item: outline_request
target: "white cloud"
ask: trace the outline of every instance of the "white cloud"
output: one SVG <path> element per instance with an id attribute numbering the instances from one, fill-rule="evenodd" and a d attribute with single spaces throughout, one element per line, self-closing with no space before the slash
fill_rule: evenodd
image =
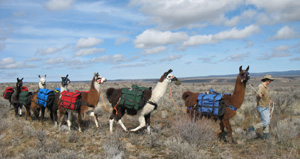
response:
<path id="1" fill-rule="evenodd" d="M 75 0 L 50 0 L 46 2 L 45 5 L 48 10 L 53 11 L 58 11 L 65 10 L 71 7 L 71 6 L 74 1 Z"/>
<path id="2" fill-rule="evenodd" d="M 288 22 L 299 21 L 300 19 L 300 9 L 299 11 L 300 5 L 300 1 L 298 0 L 283 0 L 285 1 L 279 0 L 271 0 L 273 1 L 267 0 L 247 0 L 246 3 L 248 5 L 255 5 L 258 9 L 263 10 L 266 12 L 264 18 L 270 20 L 266 20 L 273 23 Z"/>
<path id="3" fill-rule="evenodd" d="M 75 55 L 76 56 L 83 56 L 95 54 L 101 52 L 105 52 L 105 49 L 91 48 L 87 49 L 82 49 L 76 52 Z"/>
<path id="4" fill-rule="evenodd" d="M 274 51 L 277 51 L 275 52 L 280 51 L 288 51 L 290 47 L 286 45 L 281 45 L 279 46 L 274 48 Z"/>
<path id="5" fill-rule="evenodd" d="M 300 61 L 300 57 L 294 57 L 296 58 L 291 58 L 290 61 Z"/>
<path id="6" fill-rule="evenodd" d="M 63 63 L 67 62 L 65 58 L 61 57 L 56 57 L 58 58 L 48 58 L 45 63 L 48 64 L 56 64 Z"/>
<path id="7" fill-rule="evenodd" d="M 158 61 L 162 62 L 167 61 L 172 61 L 180 59 L 184 56 L 182 55 L 170 55 L 166 58 L 161 59 Z"/>
<path id="8" fill-rule="evenodd" d="M 163 45 L 173 44 L 184 40 L 187 40 L 188 38 L 187 34 L 182 32 L 173 33 L 169 31 L 166 31 L 164 32 L 152 29 L 148 29 L 150 30 L 145 30 L 142 34 L 138 35 L 134 41 L 135 47 L 138 48 L 146 48 L 158 46 Z"/>
<path id="9" fill-rule="evenodd" d="M 214 39 L 220 40 L 235 39 L 243 39 L 249 36 L 251 36 L 251 35 L 260 31 L 260 28 L 258 26 L 254 25 L 251 25 L 246 27 L 242 30 L 239 30 L 235 28 L 232 29 L 228 31 L 224 31 L 219 33 L 215 35 L 214 34 Z"/>
<path id="10" fill-rule="evenodd" d="M 29 65 L 24 62 L 25 61 L 17 62 L 13 59 L 15 58 L 10 57 L 6 57 L 8 58 L 5 58 L 1 60 L 0 61 L 0 69 L 17 69 L 28 68 L 32 68 L 36 66 L 33 65 Z"/>
<path id="11" fill-rule="evenodd" d="M 273 38 L 274 40 L 287 39 L 292 39 L 298 37 L 298 33 L 295 32 L 294 29 L 291 28 L 287 26 L 285 26 L 281 28 L 276 34 Z"/>
<path id="12" fill-rule="evenodd" d="M 214 35 L 199 35 L 191 36 L 188 40 L 183 43 L 183 48 L 190 46 L 196 46 L 204 44 L 213 44 L 219 42 L 223 40 L 236 39 L 244 39 L 249 36 L 260 31 L 260 29 L 258 26 L 254 25 L 252 25 L 245 27 L 243 30 L 239 30 L 235 28 L 234 28 L 230 30 L 221 32 Z"/>
<path id="13" fill-rule="evenodd" d="M 160 47 L 156 47 L 149 49 L 143 49 L 145 50 L 141 53 L 144 55 L 157 54 L 158 54 L 163 52 L 167 50 L 168 48 L 164 46 L 158 46 Z"/>
<path id="14" fill-rule="evenodd" d="M 129 41 L 129 38 L 119 38 L 115 41 L 115 45 L 117 45 L 117 46 L 121 44 Z"/>
<path id="15" fill-rule="evenodd" d="M 261 56 L 256 59 L 259 60 L 269 60 L 273 58 L 276 58 L 287 57 L 291 56 L 290 53 L 285 53 L 287 52 L 282 53 L 278 52 L 274 52 L 270 54 L 266 52 L 267 53 L 265 53 Z"/>
<path id="16" fill-rule="evenodd" d="M 78 40 L 76 45 L 75 48 L 86 48 L 95 46 L 103 42 L 105 40 L 94 38 L 95 37 L 90 37 L 86 39 L 85 38 L 81 38 Z"/>
<path id="17" fill-rule="evenodd" d="M 145 14 L 151 17 L 149 21 L 150 21 L 164 27 L 171 28 L 178 28 L 185 27 L 189 28 L 193 26 L 198 26 L 194 24 L 200 24 L 208 22 L 215 24 L 221 24 L 225 19 L 224 17 L 226 12 L 235 10 L 244 1 L 240 0 L 225 0 L 227 1 L 211 0 L 207 1 L 203 0 L 188 0 L 190 1 L 176 0 L 163 1 L 161 0 L 131 0 L 129 5 L 140 7 L 140 11 Z"/>
<path id="18" fill-rule="evenodd" d="M 231 55 L 228 60 L 229 61 L 242 61 L 249 56 L 247 55 L 249 54 L 233 54 L 235 55 Z"/>
<path id="19" fill-rule="evenodd" d="M 38 49 L 36 52 L 36 54 L 47 55 L 47 54 L 51 54 L 59 52 L 68 47 L 68 45 L 65 45 L 67 46 L 63 46 L 62 48 L 53 48 L 55 47 L 44 49 Z"/>
<path id="20" fill-rule="evenodd" d="M 147 65 L 144 63 L 134 63 L 132 64 L 122 64 L 111 67 L 114 68 L 119 68 L 132 67 L 142 67 Z"/>

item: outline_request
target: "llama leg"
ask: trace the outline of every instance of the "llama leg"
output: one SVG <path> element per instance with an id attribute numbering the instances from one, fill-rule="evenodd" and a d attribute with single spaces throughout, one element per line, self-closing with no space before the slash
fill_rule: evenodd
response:
<path id="1" fill-rule="evenodd" d="M 15 117 L 18 117 L 18 104 L 14 104 L 15 113 Z"/>
<path id="2" fill-rule="evenodd" d="M 140 125 L 134 129 L 132 129 L 129 131 L 135 132 L 146 126 L 145 116 L 143 115 L 142 114 L 139 118 L 139 121 Z"/>
<path id="3" fill-rule="evenodd" d="M 68 115 L 67 124 L 69 128 L 70 132 L 71 130 L 71 124 L 72 126 L 71 119 L 71 112 L 69 111 L 67 111 Z"/>
<path id="4" fill-rule="evenodd" d="M 124 131 L 128 131 L 126 127 L 123 123 L 121 119 L 119 119 L 118 122 L 123 129 Z"/>
<path id="5" fill-rule="evenodd" d="M 78 122 L 79 132 L 82 132 L 82 126 L 83 120 L 82 119 L 83 113 L 80 113 L 79 111 L 78 116 Z"/>
<path id="6" fill-rule="evenodd" d="M 225 133 L 224 128 L 224 124 L 222 119 L 220 119 L 220 125 L 219 123 L 220 129 L 220 133 L 219 131 L 218 136 L 219 140 L 225 139 L 225 135 L 224 131 Z"/>
<path id="7" fill-rule="evenodd" d="M 41 111 L 42 115 L 41 113 L 42 122 L 44 122 L 44 117 L 45 111 L 45 107 L 42 106 Z"/>
<path id="8" fill-rule="evenodd" d="M 94 120 L 95 124 L 98 129 L 99 125 L 99 124 L 97 116 L 95 113 L 96 112 L 92 112 L 88 115 L 91 116 L 95 119 Z"/>
<path id="9" fill-rule="evenodd" d="M 145 116 L 146 124 L 147 126 L 147 130 L 148 134 L 151 134 L 150 121 L 150 114 L 146 115 Z"/>
<path id="10" fill-rule="evenodd" d="M 109 125 L 110 133 L 113 133 L 113 127 L 114 119 L 109 119 Z"/>
<path id="11" fill-rule="evenodd" d="M 22 106 L 24 105 L 20 104 L 19 105 L 19 116 L 22 116 Z"/>
<path id="12" fill-rule="evenodd" d="M 59 112 L 59 116 L 57 122 L 59 125 L 60 128 L 62 124 L 61 118 L 62 119 L 63 116 L 64 118 L 65 111 L 62 109 L 60 109 Z"/>
<path id="13" fill-rule="evenodd" d="M 116 112 L 114 109 L 109 119 L 109 125 L 110 133 L 113 133 L 113 128 L 114 120 L 116 116 L 115 112 L 116 114 Z"/>
<path id="14" fill-rule="evenodd" d="M 225 126 L 227 131 L 228 131 L 228 134 L 231 140 L 231 143 L 235 143 L 232 136 L 232 129 L 230 124 L 229 119 L 223 119 L 223 122 Z"/>

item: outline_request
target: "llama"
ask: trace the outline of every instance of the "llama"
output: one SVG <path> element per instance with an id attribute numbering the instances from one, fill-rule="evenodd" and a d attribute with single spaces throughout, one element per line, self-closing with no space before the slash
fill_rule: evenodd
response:
<path id="1" fill-rule="evenodd" d="M 62 81 L 61 82 L 60 88 L 60 92 L 55 93 L 55 97 L 52 107 L 53 115 L 50 114 L 52 122 L 53 120 L 56 127 L 58 125 L 57 122 L 58 118 L 57 114 L 59 102 L 59 100 L 61 96 L 61 92 L 65 91 L 69 91 L 68 86 L 71 82 L 69 78 L 68 79 L 68 74 L 64 77 L 61 76 Z"/>
<path id="2" fill-rule="evenodd" d="M 78 122 L 79 132 L 82 132 L 82 125 L 83 121 L 82 118 L 84 114 L 88 114 L 88 115 L 93 117 L 97 128 L 99 127 L 99 125 L 97 115 L 94 111 L 98 103 L 100 95 L 100 85 L 107 81 L 106 80 L 104 77 L 99 76 L 99 74 L 98 73 L 94 73 L 94 76 L 91 82 L 89 91 L 87 92 L 80 92 L 81 94 L 81 99 L 80 108 L 77 110 L 66 109 L 66 108 L 61 105 L 61 103 L 62 99 L 59 99 L 59 107 L 58 105 L 59 112 L 59 116 L 58 118 L 59 128 L 62 124 L 61 119 L 63 115 L 67 112 L 68 114 L 68 118 L 67 123 L 70 131 L 71 129 L 71 112 L 77 112 L 78 116 Z"/>
<path id="3" fill-rule="evenodd" d="M 41 89 L 45 89 L 46 87 L 46 75 L 43 77 L 42 78 L 39 74 L 38 76 L 39 77 L 38 90 L 32 94 L 31 99 L 31 104 L 27 106 L 24 107 L 26 108 L 25 115 L 25 119 L 27 119 L 28 114 L 30 118 L 32 121 L 31 112 L 32 110 L 37 118 L 39 117 L 39 112 L 41 108 L 37 103 L 37 96 L 40 88 Z M 42 117 L 43 119 L 44 117 L 44 111 L 42 107 Z"/>
<path id="4" fill-rule="evenodd" d="M 19 116 L 23 115 L 22 114 L 22 106 L 19 102 L 19 94 L 20 94 L 22 90 L 21 91 L 23 83 L 23 78 L 21 79 L 17 78 L 16 87 L 16 92 L 15 90 L 11 96 L 10 103 L 10 104 L 14 106 L 15 112 L 15 117 L 18 117 L 18 109 L 19 111 Z"/>
<path id="5" fill-rule="evenodd" d="M 139 124 L 140 125 L 135 128 L 130 130 L 130 131 L 135 132 L 147 126 L 147 130 L 149 135 L 151 133 L 150 124 L 150 116 L 152 112 L 156 109 L 158 105 L 157 104 L 164 95 L 166 91 L 168 84 L 172 82 L 172 81 L 176 81 L 175 85 L 180 85 L 181 83 L 174 75 L 170 74 L 172 71 L 170 68 L 170 70 L 164 73 L 161 77 L 155 88 L 153 90 L 149 92 L 145 91 L 144 94 L 144 99 L 147 101 L 145 105 L 140 109 L 133 113 L 123 105 L 119 104 L 120 105 L 117 104 L 121 97 L 121 95 L 122 89 L 118 89 L 112 88 L 107 89 L 106 94 L 109 101 L 112 105 L 112 107 L 115 107 L 109 119 L 110 131 L 112 134 L 113 132 L 113 126 L 114 120 L 117 121 L 124 130 L 124 131 L 128 131 L 126 127 L 123 123 L 121 119 L 125 113 L 129 114 L 130 115 L 138 115 Z"/>
<path id="6" fill-rule="evenodd" d="M 245 69 L 247 70 L 242 70 L 242 66 L 240 66 L 239 69 L 239 73 L 236 80 L 234 91 L 232 95 L 223 95 L 223 99 L 225 100 L 225 113 L 221 116 L 216 117 L 220 120 L 220 130 L 221 130 L 218 134 L 219 139 L 225 138 L 226 131 L 225 133 L 224 127 L 227 130 L 232 143 L 234 143 L 234 141 L 232 137 L 232 129 L 230 124 L 229 119 L 236 115 L 236 111 L 230 108 L 230 106 L 232 106 L 236 109 L 240 108 L 244 100 L 246 85 L 247 82 L 250 78 L 248 71 L 249 70 L 249 66 Z M 188 91 L 187 91 L 183 93 L 182 97 L 185 102 L 185 105 L 189 108 L 191 108 L 186 112 L 190 113 L 190 117 L 192 118 L 194 117 L 196 121 L 197 114 L 198 115 L 197 111 L 195 107 L 197 104 L 197 98 L 199 94 L 200 93 L 195 93 Z M 208 117 L 212 117 L 210 116 L 208 115 Z"/>

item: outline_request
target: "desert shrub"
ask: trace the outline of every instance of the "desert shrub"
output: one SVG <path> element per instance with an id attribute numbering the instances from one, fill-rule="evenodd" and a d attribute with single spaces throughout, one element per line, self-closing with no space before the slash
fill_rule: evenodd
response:
<path id="1" fill-rule="evenodd" d="M 291 120 L 293 119 L 285 119 L 280 121 L 278 121 L 276 126 L 273 130 L 273 132 L 275 136 L 277 143 L 282 145 L 285 146 L 295 146 L 295 144 L 294 140 L 300 133 L 300 123 L 299 119 Z"/>
<path id="2" fill-rule="evenodd" d="M 124 145 L 121 140 L 121 136 L 125 136 L 124 135 L 123 131 L 119 130 L 115 130 L 113 136 L 112 134 L 109 138 L 102 146 L 105 152 L 103 153 L 105 154 L 104 157 L 107 158 L 112 158 L 119 159 L 124 158 L 124 149 L 125 151 Z"/>
<path id="3" fill-rule="evenodd" d="M 47 155 L 46 154 L 44 151 L 40 151 L 39 149 L 30 149 L 32 148 L 28 149 L 29 150 L 25 151 L 23 158 L 24 159 L 45 159 Z"/>
<path id="4" fill-rule="evenodd" d="M 216 138 L 216 128 L 217 122 L 216 124 L 213 120 L 205 119 L 199 120 L 196 122 L 192 122 L 189 118 L 185 117 L 182 118 L 177 120 L 173 122 L 172 127 L 173 131 L 174 129 L 175 134 L 177 134 L 181 137 L 186 141 L 191 144 L 201 145 L 202 147 L 206 147 L 213 144 L 217 139 Z"/>
<path id="5" fill-rule="evenodd" d="M 186 141 L 180 137 L 173 137 L 175 138 L 170 138 L 166 140 L 165 144 L 167 148 L 167 149 L 171 150 L 168 152 L 170 153 L 169 156 L 170 158 L 183 159 L 190 159 L 192 158 L 197 159 L 206 158 L 210 158 L 208 154 L 203 150 L 198 150 L 196 146 L 192 144 L 190 144 Z"/>
<path id="6" fill-rule="evenodd" d="M 78 142 L 79 138 L 79 137 L 76 132 L 72 131 L 71 132 L 70 134 L 69 132 L 67 139 L 68 137 L 68 142 L 70 143 L 74 143 Z"/>

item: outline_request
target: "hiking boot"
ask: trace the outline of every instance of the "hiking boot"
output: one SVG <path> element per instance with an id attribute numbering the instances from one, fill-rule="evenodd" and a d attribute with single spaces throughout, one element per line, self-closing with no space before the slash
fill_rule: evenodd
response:
<path id="1" fill-rule="evenodd" d="M 255 130 L 253 126 L 250 126 L 249 129 L 249 133 L 256 131 Z"/>
<path id="2" fill-rule="evenodd" d="M 270 134 L 268 133 L 263 133 L 263 139 L 267 140 L 268 139 L 270 138 Z"/>

